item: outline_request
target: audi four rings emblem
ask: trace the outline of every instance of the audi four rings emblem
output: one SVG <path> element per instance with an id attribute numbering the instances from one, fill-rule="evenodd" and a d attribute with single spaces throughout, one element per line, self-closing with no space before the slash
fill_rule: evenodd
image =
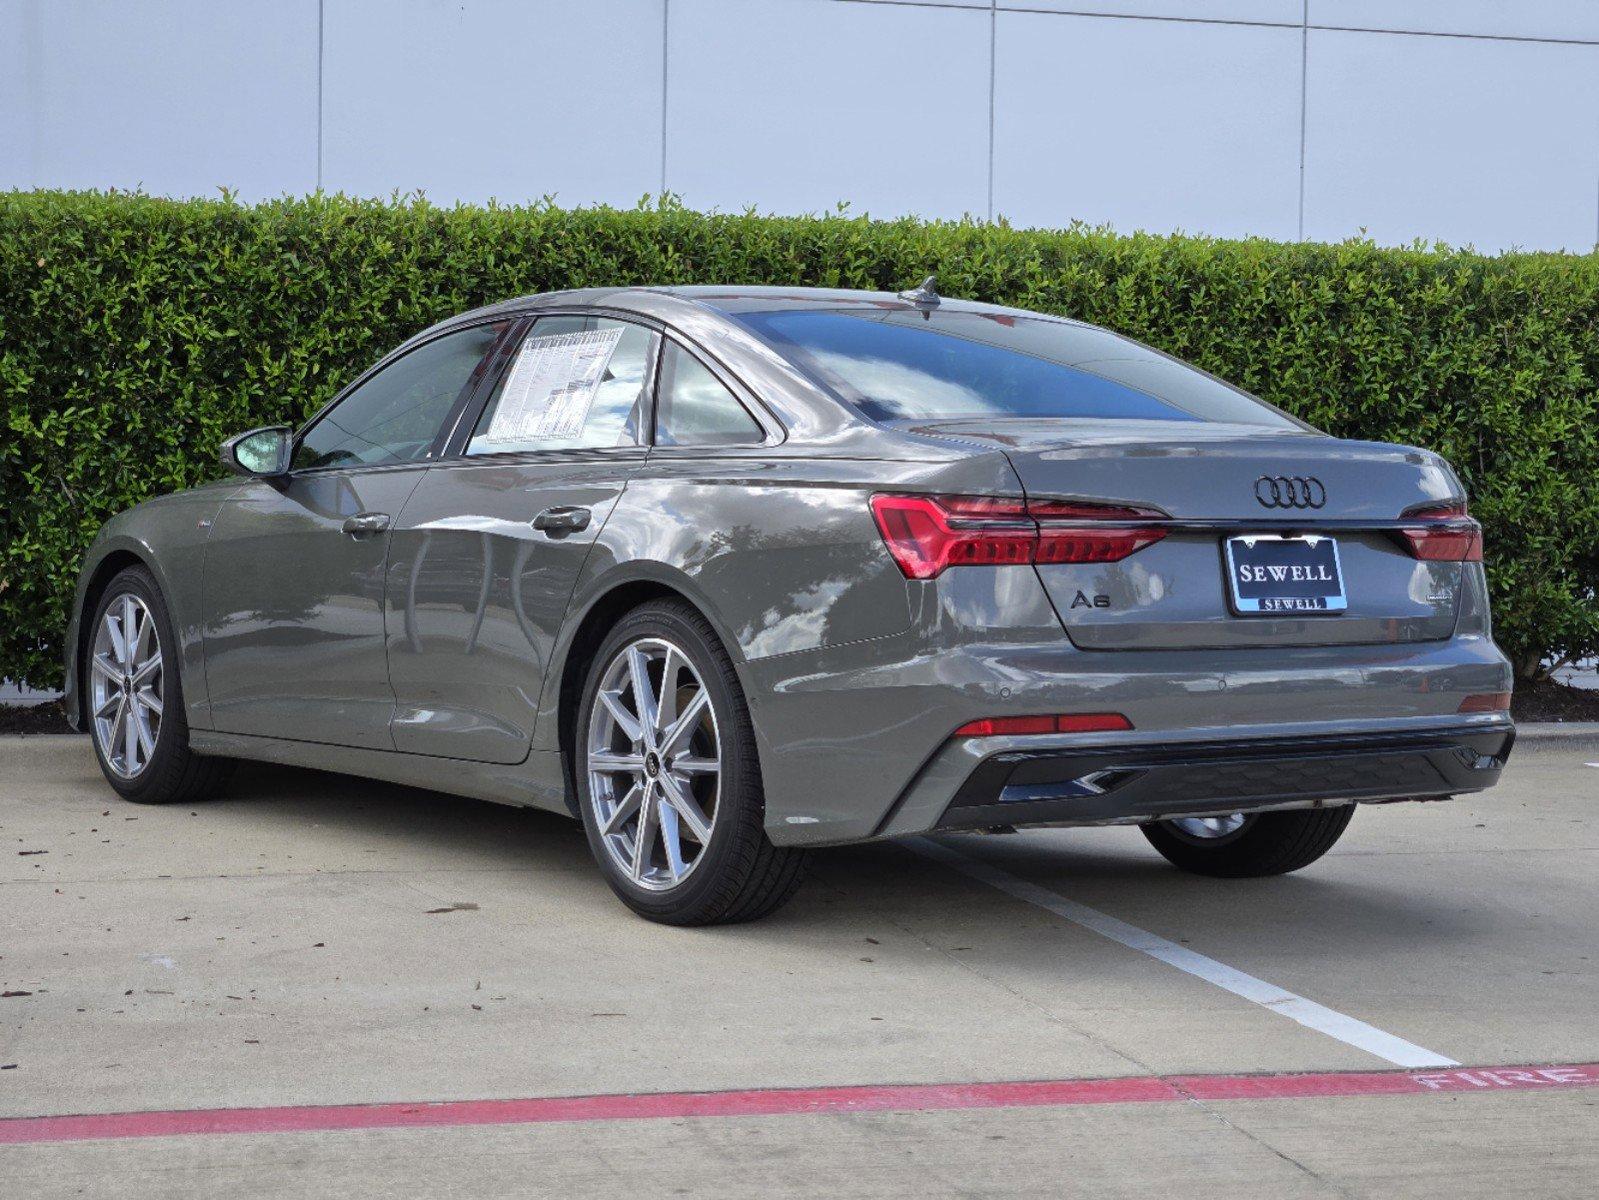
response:
<path id="1" fill-rule="evenodd" d="M 1263 476 L 1255 481 L 1254 490 L 1258 503 L 1267 508 L 1319 509 L 1324 506 L 1327 498 L 1326 489 L 1319 479 L 1312 477 L 1290 476 Z"/>

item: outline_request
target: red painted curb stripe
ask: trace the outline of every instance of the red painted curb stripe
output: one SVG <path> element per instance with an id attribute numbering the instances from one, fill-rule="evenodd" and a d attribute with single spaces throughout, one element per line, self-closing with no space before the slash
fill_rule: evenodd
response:
<path id="1" fill-rule="evenodd" d="M 835 1113 L 890 1110 L 913 1111 L 1207 1100 L 1294 1099 L 1353 1096 L 1404 1095 L 1599 1087 L 1599 1063 L 1528 1067 L 1469 1068 L 1424 1072 L 1350 1072 L 1307 1074 L 1152 1076 L 1096 1079 L 957 1084 L 857 1086 L 325 1106 L 293 1106 L 0 1118 L 0 1145 L 206 1134 L 241 1134 L 393 1128 Z"/>

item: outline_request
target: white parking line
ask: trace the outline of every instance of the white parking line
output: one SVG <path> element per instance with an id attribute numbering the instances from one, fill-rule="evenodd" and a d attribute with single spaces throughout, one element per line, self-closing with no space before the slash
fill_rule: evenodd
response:
<path id="1" fill-rule="evenodd" d="M 901 844 L 1019 900 L 1035 905 L 1101 936 L 1145 954 L 1319 1032 L 1397 1066 L 1408 1068 L 1459 1066 L 1457 1062 L 1198 953 L 1056 893 L 967 854 L 927 839 L 915 838 Z"/>

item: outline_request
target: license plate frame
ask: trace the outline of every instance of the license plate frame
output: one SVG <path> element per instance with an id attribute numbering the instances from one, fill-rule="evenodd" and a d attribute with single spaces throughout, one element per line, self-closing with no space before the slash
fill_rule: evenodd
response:
<path id="1" fill-rule="evenodd" d="M 1326 535 L 1260 533 L 1227 537 L 1223 543 L 1228 599 L 1234 615 L 1246 617 L 1304 617 L 1337 616 L 1348 610 L 1348 599 L 1337 539 Z M 1241 567 L 1284 570 L 1282 579 L 1241 579 Z M 1313 573 L 1306 577 L 1293 577 L 1300 568 Z M 1331 579 L 1325 576 L 1330 565 Z"/>

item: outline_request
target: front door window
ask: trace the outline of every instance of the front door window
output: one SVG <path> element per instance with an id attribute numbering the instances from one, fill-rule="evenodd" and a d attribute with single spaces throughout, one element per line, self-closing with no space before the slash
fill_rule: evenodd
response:
<path id="1" fill-rule="evenodd" d="M 294 471 L 332 467 L 374 466 L 415 461 L 428 457 L 437 437 L 464 390 L 475 381 L 479 369 L 508 322 L 475 326 L 439 337 L 412 350 L 352 390 L 312 425 L 298 443 L 291 465 Z"/>

